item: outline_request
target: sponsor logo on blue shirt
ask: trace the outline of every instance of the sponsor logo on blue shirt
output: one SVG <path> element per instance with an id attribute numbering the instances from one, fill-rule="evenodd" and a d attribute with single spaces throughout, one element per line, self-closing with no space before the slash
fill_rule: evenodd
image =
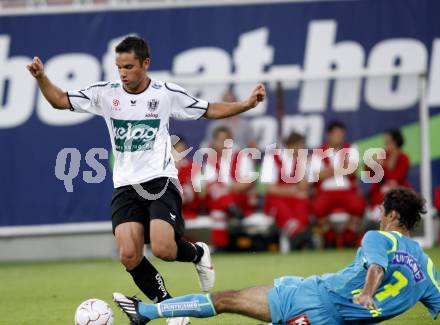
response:
<path id="1" fill-rule="evenodd" d="M 401 252 L 397 251 L 395 254 L 391 264 L 396 265 L 400 265 L 404 266 L 411 271 L 411 272 L 416 283 L 418 283 L 424 280 L 425 276 L 420 266 L 420 265 L 415 258 L 411 255 L 405 252 Z"/>

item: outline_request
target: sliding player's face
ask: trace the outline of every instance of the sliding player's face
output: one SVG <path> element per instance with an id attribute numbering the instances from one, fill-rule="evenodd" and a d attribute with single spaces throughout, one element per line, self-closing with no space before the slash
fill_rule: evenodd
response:
<path id="1" fill-rule="evenodd" d="M 398 221 L 398 216 L 396 212 L 394 211 L 392 211 L 387 214 L 385 212 L 383 205 L 381 205 L 380 208 L 381 213 L 380 222 L 380 230 L 386 231 L 391 229 L 396 225 L 396 221 Z"/>
<path id="2" fill-rule="evenodd" d="M 120 78 L 125 88 L 129 89 L 137 89 L 142 82 L 142 81 L 146 79 L 146 71 L 150 63 L 150 59 L 146 59 L 141 63 L 136 56 L 134 52 L 125 52 L 121 53 L 116 53 L 116 66 L 117 66 Z"/>

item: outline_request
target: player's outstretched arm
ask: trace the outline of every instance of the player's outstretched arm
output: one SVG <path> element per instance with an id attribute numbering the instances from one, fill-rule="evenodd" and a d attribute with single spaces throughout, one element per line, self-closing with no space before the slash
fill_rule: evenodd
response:
<path id="1" fill-rule="evenodd" d="M 364 287 L 361 293 L 353 298 L 353 303 L 361 305 L 368 309 L 372 310 L 377 309 L 377 307 L 373 299 L 373 297 L 382 282 L 384 275 L 384 271 L 383 267 L 377 264 L 371 264 L 368 268 Z"/>
<path id="2" fill-rule="evenodd" d="M 209 119 L 219 119 L 228 117 L 236 115 L 246 111 L 255 107 L 259 104 L 257 103 L 264 101 L 266 94 L 265 88 L 263 84 L 258 84 L 253 90 L 249 98 L 244 101 L 228 103 L 224 102 L 210 103 L 207 111 L 205 117 Z"/>
<path id="3" fill-rule="evenodd" d="M 66 93 L 52 83 L 46 75 L 44 71 L 44 66 L 42 62 L 38 57 L 34 57 L 31 63 L 26 67 L 37 81 L 41 91 L 50 104 L 55 108 L 60 109 L 69 109 L 70 105 Z"/>

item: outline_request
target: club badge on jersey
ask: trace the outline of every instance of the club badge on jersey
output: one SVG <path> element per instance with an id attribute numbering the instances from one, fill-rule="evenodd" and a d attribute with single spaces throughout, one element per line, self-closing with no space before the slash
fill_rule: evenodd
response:
<path id="1" fill-rule="evenodd" d="M 156 99 L 152 99 L 147 102 L 147 107 L 150 112 L 154 112 L 158 107 L 159 104 L 159 100 Z"/>

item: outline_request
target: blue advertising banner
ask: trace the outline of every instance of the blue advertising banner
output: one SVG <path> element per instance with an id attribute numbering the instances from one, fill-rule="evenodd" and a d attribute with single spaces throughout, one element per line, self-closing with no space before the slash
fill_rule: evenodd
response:
<path id="1" fill-rule="evenodd" d="M 12 16 L 0 16 L 0 226 L 25 225 L 110 220 L 110 201 L 113 188 L 108 160 L 111 150 L 108 132 L 102 119 L 91 115 L 53 110 L 45 100 L 26 68 L 34 56 L 39 56 L 45 64 L 46 72 L 53 82 L 65 90 L 83 88 L 98 80 L 114 80 L 118 78 L 114 60 L 114 47 L 127 34 L 137 34 L 148 40 L 152 50 L 151 75 L 166 80 L 184 77 L 196 80 L 223 80 L 232 76 L 252 79 L 252 75 L 280 78 L 303 76 L 303 81 L 284 83 L 285 104 L 284 134 L 294 128 L 306 134 L 308 147 L 320 146 L 325 136 L 325 126 L 329 121 L 338 120 L 346 123 L 349 141 L 361 142 L 381 134 L 389 128 L 403 128 L 406 134 L 417 134 L 419 113 L 421 75 L 426 76 L 428 82 L 427 95 L 431 118 L 433 185 L 440 184 L 439 120 L 440 108 L 440 25 L 438 21 L 440 2 L 433 0 L 391 0 L 387 1 L 337 1 L 221 6 L 67 13 Z M 277 139 L 274 88 L 269 84 L 268 102 L 245 115 L 258 134 L 259 145 L 263 148 Z M 60 153 L 66 147 L 78 153 L 80 158 L 79 169 L 71 171 L 74 175 L 71 193 L 55 173 L 55 164 Z M 203 141 L 208 120 L 171 123 L 171 133 L 184 135 L 191 145 L 196 147 Z M 183 84 L 194 94 L 209 101 L 219 101 L 229 85 L 223 81 L 216 84 Z M 419 187 L 418 165 L 419 155 L 417 137 L 407 138 L 413 165 L 410 182 Z M 243 99 L 260 79 L 251 83 L 240 83 L 234 86 L 238 96 Z M 88 182 L 84 180 L 103 176 L 99 165 L 105 166 L 106 172 L 102 182 Z M 333 73 L 343 77 L 328 79 Z M 108 155 L 93 148 L 104 148 Z M 386 73 L 397 69 L 402 73 Z"/>

